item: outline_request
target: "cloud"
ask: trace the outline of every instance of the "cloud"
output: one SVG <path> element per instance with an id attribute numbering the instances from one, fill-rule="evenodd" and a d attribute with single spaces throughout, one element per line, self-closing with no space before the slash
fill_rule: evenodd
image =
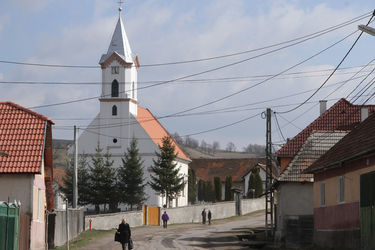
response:
<path id="1" fill-rule="evenodd" d="M 19 0 L 17 1 L 11 1 L 12 3 L 17 5 L 20 8 L 25 11 L 39 11 L 43 9 L 54 0 L 35 0 L 31 1 L 27 0 Z"/>

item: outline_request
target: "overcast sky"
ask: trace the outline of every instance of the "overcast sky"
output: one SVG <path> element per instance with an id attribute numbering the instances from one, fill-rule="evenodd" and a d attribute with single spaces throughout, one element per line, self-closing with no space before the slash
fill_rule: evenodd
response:
<path id="1" fill-rule="evenodd" d="M 254 59 L 249 58 L 280 48 L 288 44 L 229 57 L 199 62 L 155 67 L 141 67 L 138 71 L 139 88 L 158 81 L 170 80 L 202 72 L 233 63 L 237 64 L 221 69 L 138 91 L 138 100 L 141 106 L 149 109 L 155 116 L 160 117 L 206 104 L 259 83 L 266 78 L 257 76 L 277 74 L 308 58 L 357 30 L 357 24 L 366 24 L 370 18 L 367 14 L 374 9 L 373 1 L 286 1 L 196 0 L 162 1 L 146 0 L 142 1 L 128 0 L 123 7 L 122 16 L 132 51 L 138 55 L 141 65 L 201 59 L 251 50 L 305 36 L 348 21 L 359 16 L 364 18 L 351 24 L 323 35 Z M 102 54 L 106 52 L 118 18 L 118 1 L 100 0 L 61 1 L 53 0 L 1 0 L 0 5 L 0 60 L 50 64 L 99 66 L 98 62 Z M 193 136 L 208 143 L 219 141 L 223 149 L 228 142 L 234 142 L 239 150 L 248 144 L 265 144 L 265 121 L 259 114 L 269 106 L 276 112 L 285 111 L 304 101 L 312 92 L 299 93 L 318 88 L 331 72 L 322 70 L 335 68 L 358 36 L 358 32 L 321 54 L 286 72 L 309 72 L 301 74 L 282 75 L 220 101 L 189 112 L 204 114 L 160 119 L 161 123 L 172 133 L 177 132 L 181 135 L 195 134 L 244 120 L 231 126 Z M 28 107 L 71 101 L 100 95 L 100 84 L 71 84 L 67 85 L 45 84 L 10 84 L 3 81 L 60 82 L 75 83 L 99 83 L 101 79 L 101 69 L 36 67 L 0 63 L 0 100 L 13 102 Z M 364 34 L 342 65 L 345 69 L 338 71 L 330 80 L 307 104 L 291 112 L 277 116 L 284 138 L 292 137 L 319 115 L 318 100 L 328 98 L 328 107 L 334 104 L 339 98 L 346 97 L 374 66 L 367 67 L 351 81 L 342 86 L 335 83 L 349 79 L 361 68 L 351 68 L 369 63 L 375 56 L 375 37 Z M 32 109 L 51 118 L 56 122 L 52 137 L 62 139 L 73 139 L 73 124 L 83 128 L 99 113 L 99 101 L 95 99 L 71 104 Z M 282 138 L 273 118 L 273 142 L 280 143 Z M 206 112 L 241 105 L 247 106 L 232 109 L 228 112 Z M 361 97 L 355 103 L 362 103 L 366 97 Z M 372 75 L 363 82 L 362 86 L 372 79 Z M 365 95 L 373 93 L 372 86 Z M 327 97 L 336 87 L 340 88 Z"/>

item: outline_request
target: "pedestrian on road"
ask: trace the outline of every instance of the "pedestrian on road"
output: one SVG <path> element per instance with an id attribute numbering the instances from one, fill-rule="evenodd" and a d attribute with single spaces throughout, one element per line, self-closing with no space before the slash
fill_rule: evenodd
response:
<path id="1" fill-rule="evenodd" d="M 208 212 L 208 222 L 210 226 L 211 224 L 211 222 L 212 214 L 210 210 Z"/>
<path id="2" fill-rule="evenodd" d="M 206 213 L 205 209 L 203 209 L 202 214 L 202 224 L 205 224 L 206 222 Z"/>
<path id="3" fill-rule="evenodd" d="M 122 219 L 122 222 L 119 226 L 117 230 L 120 234 L 120 242 L 122 245 L 122 249 L 125 250 L 126 250 L 126 246 L 128 245 L 131 235 L 131 232 L 130 227 L 128 223 L 126 223 L 125 219 Z"/>
<path id="4" fill-rule="evenodd" d="M 165 210 L 162 216 L 163 224 L 163 228 L 167 228 L 167 223 L 169 219 L 169 217 L 167 213 L 166 212 Z"/>

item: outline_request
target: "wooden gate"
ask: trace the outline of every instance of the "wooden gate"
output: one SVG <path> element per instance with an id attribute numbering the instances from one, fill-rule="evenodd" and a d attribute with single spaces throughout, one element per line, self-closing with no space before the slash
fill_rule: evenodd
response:
<path id="1" fill-rule="evenodd" d="M 147 213 L 147 225 L 159 226 L 160 224 L 160 207 L 152 206 L 147 206 L 147 209 L 145 209 L 144 213 L 148 212 Z"/>
<path id="2" fill-rule="evenodd" d="M 375 171 L 370 173 L 364 174 L 360 176 L 360 213 L 361 245 L 362 249 L 375 249 Z"/>
<path id="3" fill-rule="evenodd" d="M 20 213 L 19 232 L 19 250 L 27 250 L 29 249 L 30 233 L 30 228 L 31 220 L 30 216 L 27 215 L 23 213 Z"/>

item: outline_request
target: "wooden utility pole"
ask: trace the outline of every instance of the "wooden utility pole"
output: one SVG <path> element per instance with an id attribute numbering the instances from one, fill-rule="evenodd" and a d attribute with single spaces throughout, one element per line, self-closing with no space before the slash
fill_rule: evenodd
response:
<path id="1" fill-rule="evenodd" d="M 266 237 L 272 237 L 274 231 L 273 214 L 274 200 L 272 188 L 273 179 L 272 172 L 272 150 L 271 127 L 271 109 L 267 107 L 266 114 L 266 191 L 265 189 L 266 196 L 266 201 L 265 199 L 266 204 L 265 219 L 265 229 Z"/>
<path id="2" fill-rule="evenodd" d="M 78 140 L 77 138 L 78 134 L 78 130 L 76 126 L 74 126 L 74 157 L 73 184 L 73 199 L 72 204 L 73 208 L 77 208 L 78 202 L 78 173 L 77 169 L 78 163 Z"/>

